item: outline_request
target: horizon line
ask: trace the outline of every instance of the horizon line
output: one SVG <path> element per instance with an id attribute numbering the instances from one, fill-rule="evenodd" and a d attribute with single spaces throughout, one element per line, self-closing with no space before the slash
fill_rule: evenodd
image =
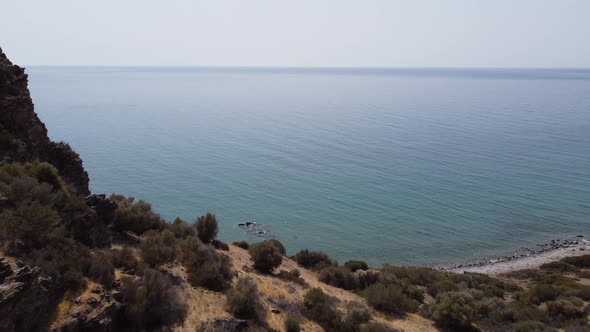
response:
<path id="1" fill-rule="evenodd" d="M 180 69 L 184 68 L 215 69 L 272 69 L 307 70 L 400 70 L 492 70 L 590 70 L 590 67 L 518 67 L 514 66 L 508 67 L 464 66 L 465 67 L 457 66 L 312 66 L 262 65 L 123 65 L 93 64 L 77 64 L 73 65 L 59 64 L 29 64 L 27 65 L 20 65 L 25 68 L 30 67 L 65 67 L 69 68 L 76 67 L 87 68 L 91 67 L 98 68 L 163 68 Z"/>

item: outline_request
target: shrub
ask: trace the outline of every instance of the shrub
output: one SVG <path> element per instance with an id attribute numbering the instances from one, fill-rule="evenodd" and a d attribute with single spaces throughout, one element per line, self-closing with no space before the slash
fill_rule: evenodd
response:
<path id="1" fill-rule="evenodd" d="M 267 242 L 275 246 L 280 253 L 284 256 L 286 255 L 286 249 L 282 243 L 278 240 L 274 239 L 270 239 L 263 242 Z"/>
<path id="2" fill-rule="evenodd" d="M 248 250 L 249 248 L 249 243 L 245 241 L 236 241 L 238 242 L 233 242 L 232 244 L 243 249 Z"/>
<path id="3" fill-rule="evenodd" d="M 553 271 L 558 272 L 572 272 L 577 271 L 576 267 L 570 264 L 560 261 L 556 261 L 552 262 L 546 263 L 540 266 L 541 269 Z"/>
<path id="4" fill-rule="evenodd" d="M 216 239 L 211 241 L 211 244 L 215 249 L 225 251 L 229 251 L 229 246 L 225 243 Z"/>
<path id="5" fill-rule="evenodd" d="M 414 267 L 403 267 L 385 266 L 382 273 L 383 273 L 382 278 L 385 279 L 389 279 L 396 278 L 400 280 L 404 281 L 409 284 L 422 286 L 426 287 L 432 284 L 442 278 L 446 277 L 445 273 L 430 268 Z"/>
<path id="6" fill-rule="evenodd" d="M 368 270 L 368 266 L 366 262 L 357 260 L 349 260 L 344 264 L 344 268 L 346 268 L 350 270 L 352 272 L 354 272 L 358 270 L 362 270 L 364 271 Z"/>
<path id="7" fill-rule="evenodd" d="M 230 286 L 230 282 L 233 276 L 229 259 L 224 255 L 219 254 L 210 246 L 200 244 L 197 239 L 192 239 L 189 243 L 184 245 L 183 262 L 187 270 L 189 283 L 194 286 L 203 287 L 215 291 L 221 291 L 226 289 Z M 190 251 L 185 248 L 191 247 Z"/>
<path id="8" fill-rule="evenodd" d="M 177 217 L 174 221 L 169 227 L 169 228 L 174 234 L 178 239 L 184 239 L 188 237 L 189 236 L 195 236 L 197 233 L 195 227 L 187 222 L 182 220 L 181 219 Z"/>
<path id="9" fill-rule="evenodd" d="M 35 201 L 29 202 L 26 201 L 18 204 L 15 210 L 8 210 L 0 214 L 0 220 L 3 220 L 0 224 L 0 238 L 8 242 L 15 242 L 19 239 L 26 249 L 37 249 L 45 246 L 50 239 L 51 233 L 59 228 L 60 216 L 56 211 Z"/>
<path id="10" fill-rule="evenodd" d="M 577 322 L 579 323 L 574 323 L 565 327 L 564 332 L 590 332 L 590 328 L 587 324 L 587 322 Z"/>
<path id="11" fill-rule="evenodd" d="M 554 301 L 547 302 L 547 313 L 551 316 L 558 320 L 568 320 L 570 319 L 581 318 L 585 316 L 584 307 L 583 309 L 584 304 L 582 300 L 578 298 L 574 297 L 568 297 L 566 298 L 560 298 Z"/>
<path id="12" fill-rule="evenodd" d="M 201 216 L 197 218 L 196 224 L 197 234 L 199 239 L 204 243 L 208 243 L 215 239 L 217 235 L 218 231 L 218 223 L 215 215 L 208 212 L 206 214 Z"/>
<path id="13" fill-rule="evenodd" d="M 235 287 L 229 290 L 227 294 L 227 301 L 229 310 L 236 318 L 253 320 L 257 322 L 262 322 L 264 319 L 264 309 L 260 300 L 256 285 L 250 278 L 240 278 Z"/>
<path id="14" fill-rule="evenodd" d="M 349 290 L 355 290 L 360 288 L 360 284 L 358 279 L 354 273 L 350 272 L 350 270 L 337 267 L 329 267 L 324 269 L 320 271 L 319 277 L 320 281 L 333 286 L 344 289 Z"/>
<path id="15" fill-rule="evenodd" d="M 371 315 L 368 307 L 362 303 L 356 302 L 350 302 L 347 307 L 347 313 L 344 320 L 346 325 L 354 328 L 362 324 L 369 322 L 371 318 Z"/>
<path id="16" fill-rule="evenodd" d="M 182 300 L 183 296 L 179 296 L 169 280 L 162 273 L 148 268 L 145 273 L 142 286 L 130 278 L 123 278 L 122 287 L 123 304 L 125 305 L 125 321 L 130 325 L 140 330 L 147 329 L 154 329 L 163 325 L 169 325 L 183 320 L 187 312 L 186 305 Z"/>
<path id="17" fill-rule="evenodd" d="M 300 277 L 300 271 L 297 269 L 290 270 L 292 271 L 281 270 L 277 276 L 278 278 L 296 283 L 303 286 L 307 286 L 307 284 L 304 279 Z"/>
<path id="18" fill-rule="evenodd" d="M 114 266 L 118 268 L 135 269 L 139 268 L 139 262 L 132 251 L 125 245 L 121 250 L 115 249 L 111 250 L 111 261 Z"/>
<path id="19" fill-rule="evenodd" d="M 317 252 L 306 250 L 302 250 L 293 257 L 297 264 L 305 268 L 320 270 L 327 267 L 333 266 L 337 266 L 337 262 L 330 259 L 328 255 L 322 252 Z"/>
<path id="20" fill-rule="evenodd" d="M 474 308 L 474 300 L 471 294 L 464 292 L 447 292 L 438 295 L 434 304 L 431 305 L 431 315 L 433 320 L 440 326 L 452 328 L 463 328 L 470 327 L 472 323 L 475 311 Z"/>
<path id="21" fill-rule="evenodd" d="M 173 261 L 178 255 L 178 249 L 175 235 L 169 230 L 163 230 L 165 231 L 152 233 L 147 236 L 141 241 L 140 250 L 142 258 L 150 267 L 156 267 L 164 263 Z"/>
<path id="22" fill-rule="evenodd" d="M 561 262 L 569 264 L 579 268 L 590 268 L 590 255 L 580 255 L 582 256 L 578 256 L 566 257 L 560 260 Z"/>
<path id="23" fill-rule="evenodd" d="M 97 255 L 91 259 L 89 268 L 88 272 L 88 276 L 92 279 L 108 288 L 112 287 L 115 277 L 114 272 L 114 268 L 109 259 L 104 255 Z"/>
<path id="24" fill-rule="evenodd" d="M 30 174 L 37 178 L 39 182 L 44 182 L 48 183 L 57 191 L 63 192 L 67 194 L 68 192 L 65 188 L 65 186 L 60 176 L 58 170 L 54 166 L 49 163 L 45 162 L 31 164 L 30 169 Z"/>
<path id="25" fill-rule="evenodd" d="M 418 303 L 405 294 L 402 287 L 394 284 L 386 285 L 382 283 L 377 283 L 364 290 L 362 295 L 366 298 L 369 305 L 380 311 L 388 313 L 402 314 L 406 312 L 415 312 L 418 307 Z"/>
<path id="26" fill-rule="evenodd" d="M 381 323 L 376 322 L 372 322 L 361 326 L 360 331 L 361 332 L 388 332 L 392 331 L 390 328 L 385 325 Z"/>
<path id="27" fill-rule="evenodd" d="M 135 202 L 133 197 L 126 198 L 123 196 L 113 194 L 109 199 L 117 203 L 117 208 L 115 211 L 113 222 L 113 229 L 117 231 L 130 231 L 139 235 L 143 234 L 145 231 L 153 229 L 161 229 L 166 225 L 159 215 L 153 212 L 150 204 L 142 200 Z"/>
<path id="28" fill-rule="evenodd" d="M 444 278 L 439 280 L 428 286 L 427 290 L 429 294 L 433 297 L 436 297 L 438 294 L 451 291 L 458 291 L 459 287 L 449 279 L 448 278 Z"/>
<path id="29" fill-rule="evenodd" d="M 285 324 L 285 328 L 286 332 L 299 332 L 301 331 L 300 322 L 298 319 L 293 316 L 290 315 L 286 317 Z"/>
<path id="30" fill-rule="evenodd" d="M 550 331 L 547 326 L 543 323 L 539 321 L 532 320 L 528 320 L 526 321 L 519 321 L 512 325 L 512 328 L 514 332 L 548 332 Z"/>
<path id="31" fill-rule="evenodd" d="M 270 273 L 277 267 L 282 263 L 282 257 L 283 257 L 281 253 L 275 244 L 269 241 L 263 241 L 263 242 L 251 245 L 249 249 L 250 256 L 254 264 L 254 268 L 259 271 L 265 273 Z"/>
<path id="32" fill-rule="evenodd" d="M 303 302 L 303 314 L 309 319 L 317 323 L 327 331 L 340 331 L 344 330 L 342 327 L 342 321 L 339 313 L 336 308 L 334 301 L 319 288 L 313 288 L 305 294 Z"/>

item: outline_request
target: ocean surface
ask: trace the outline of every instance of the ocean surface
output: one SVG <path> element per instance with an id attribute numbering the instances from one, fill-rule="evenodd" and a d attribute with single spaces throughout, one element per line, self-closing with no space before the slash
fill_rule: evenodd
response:
<path id="1" fill-rule="evenodd" d="M 180 68 L 33 67 L 27 69 L 37 113 L 47 125 L 51 139 L 67 141 L 81 155 L 91 180 L 91 190 L 96 193 L 119 193 L 150 201 L 154 209 L 170 222 L 177 216 L 190 221 L 207 211 L 215 212 L 220 222 L 220 238 L 227 241 L 275 238 L 283 242 L 291 254 L 302 248 L 322 250 L 342 262 L 348 259 L 363 259 L 375 266 L 386 263 L 410 265 L 438 265 L 506 254 L 524 246 L 534 246 L 554 239 L 590 235 L 590 70 L 314 69 Z M 247 221 L 257 222 L 254 232 L 242 229 L 236 224 Z"/>

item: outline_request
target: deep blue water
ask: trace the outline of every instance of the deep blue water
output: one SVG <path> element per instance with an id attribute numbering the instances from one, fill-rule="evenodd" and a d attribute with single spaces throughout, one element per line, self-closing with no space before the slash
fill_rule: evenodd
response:
<path id="1" fill-rule="evenodd" d="M 249 219 L 267 225 L 268 236 L 282 240 L 291 254 L 302 248 L 322 250 L 341 261 L 352 258 L 363 259 L 373 264 L 438 264 L 509 253 L 518 248 L 561 238 L 590 233 L 590 70 L 437 70 L 331 69 L 99 68 L 29 67 L 31 92 L 40 118 L 46 123 L 51 139 L 68 141 L 81 156 L 90 175 L 92 192 L 120 193 L 147 200 L 168 221 L 178 216 L 191 221 L 208 210 L 216 213 L 221 222 L 221 240 L 257 240 L 235 225 Z"/>

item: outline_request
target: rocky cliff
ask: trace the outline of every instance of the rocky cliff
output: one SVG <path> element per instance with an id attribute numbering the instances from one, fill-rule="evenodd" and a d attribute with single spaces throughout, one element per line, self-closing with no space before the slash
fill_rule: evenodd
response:
<path id="1" fill-rule="evenodd" d="M 0 164 L 11 162 L 45 161 L 54 165 L 73 193 L 85 195 L 89 194 L 89 179 L 78 154 L 72 150 L 68 144 L 62 142 L 56 143 L 49 139 L 45 125 L 40 120 L 34 110 L 34 106 L 28 88 L 28 77 L 23 68 L 11 63 L 0 48 Z"/>

